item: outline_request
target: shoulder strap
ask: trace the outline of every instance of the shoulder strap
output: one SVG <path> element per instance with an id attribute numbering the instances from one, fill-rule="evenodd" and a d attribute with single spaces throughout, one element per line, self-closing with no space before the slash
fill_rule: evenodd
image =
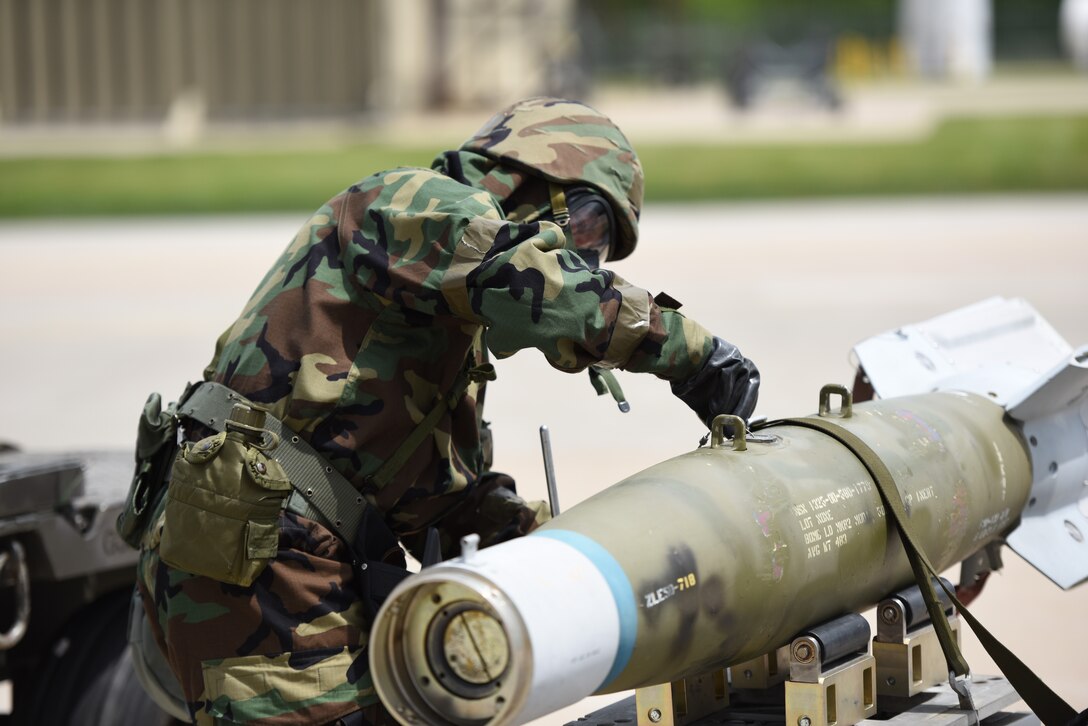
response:
<path id="1" fill-rule="evenodd" d="M 455 408 L 465 393 L 470 383 L 494 380 L 496 376 L 494 367 L 490 362 L 477 366 L 466 366 L 461 372 L 446 396 L 440 398 L 429 412 L 397 449 L 381 466 L 378 470 L 366 477 L 367 482 L 380 489 L 390 482 L 422 443 L 427 436 L 431 434 L 442 418 Z"/>
<path id="2" fill-rule="evenodd" d="M 331 526 L 340 538 L 350 546 L 367 506 L 363 495 L 303 439 L 276 417 L 267 414 L 264 428 L 277 436 L 280 442 L 270 453 L 284 468 L 295 488 L 288 506 L 293 511 Z M 226 421 L 234 405 L 241 403 L 252 406 L 245 398 L 222 384 L 211 382 L 204 382 L 196 385 L 178 407 L 177 415 L 191 418 L 218 432 L 224 430 Z"/>
<path id="3" fill-rule="evenodd" d="M 859 437 L 845 428 L 825 419 L 797 418 L 768 422 L 758 428 L 765 428 L 780 425 L 794 425 L 819 431 L 839 441 L 856 456 L 870 474 L 883 500 L 890 518 L 895 524 L 951 671 L 961 678 L 958 684 L 953 678 L 951 684 L 961 698 L 961 707 L 974 709 L 962 678 L 969 675 L 969 668 L 956 643 L 932 583 L 936 581 L 948 595 L 988 653 L 1034 713 L 1049 726 L 1065 725 L 1076 717 L 1076 712 L 1014 654 L 989 633 L 956 597 L 954 591 L 946 585 L 912 535 L 902 498 L 893 476 L 878 454 Z"/>

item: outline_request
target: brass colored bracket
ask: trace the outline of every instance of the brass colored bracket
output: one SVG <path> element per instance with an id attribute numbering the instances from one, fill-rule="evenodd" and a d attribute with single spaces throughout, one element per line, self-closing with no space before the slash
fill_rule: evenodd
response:
<path id="1" fill-rule="evenodd" d="M 784 682 L 790 674 L 790 646 L 787 645 L 756 658 L 732 665 L 730 669 L 732 678 L 731 685 L 734 690 L 765 690 Z"/>
<path id="2" fill-rule="evenodd" d="M 875 687 L 876 663 L 872 655 L 863 654 L 823 672 L 812 682 L 786 681 L 785 688 L 787 726 L 849 726 L 876 715 L 876 691 Z"/>
<path id="3" fill-rule="evenodd" d="M 637 726 L 681 726 L 692 723 L 728 706 L 729 692 L 726 672 L 723 668 L 673 682 L 637 689 L 636 700 Z"/>
<path id="4" fill-rule="evenodd" d="M 711 426 L 711 448 L 716 449 L 722 446 L 724 439 L 724 428 L 728 425 L 732 428 L 733 451 L 747 451 L 746 432 L 746 424 L 743 418 L 729 414 L 720 414 L 713 419 Z"/>
<path id="5" fill-rule="evenodd" d="M 830 398 L 832 394 L 838 394 L 841 400 L 839 416 L 844 419 L 852 417 L 852 394 L 846 387 L 840 384 L 826 384 L 820 389 L 819 408 L 819 417 L 827 417 L 831 415 Z"/>
<path id="6" fill-rule="evenodd" d="M 928 623 L 904 634 L 896 642 L 887 642 L 879 635 L 873 641 L 872 646 L 876 664 L 877 692 L 879 697 L 894 697 L 909 698 L 923 691 L 948 682 L 948 666 L 933 626 Z M 955 640 L 960 645 L 960 620 L 957 614 L 947 618 Z M 882 620 L 886 617 L 896 617 L 892 612 L 882 612 L 888 606 L 885 602 L 877 616 Z"/>
<path id="7" fill-rule="evenodd" d="M 795 638 L 789 646 L 790 662 L 790 679 L 785 683 L 786 726 L 851 726 L 876 714 L 876 661 L 868 651 L 869 625 L 860 615 L 850 614 L 817 626 Z"/>

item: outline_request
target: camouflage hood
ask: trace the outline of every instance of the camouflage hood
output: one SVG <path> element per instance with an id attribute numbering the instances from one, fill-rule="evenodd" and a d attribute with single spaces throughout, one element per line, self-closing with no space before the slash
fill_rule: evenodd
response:
<path id="1" fill-rule="evenodd" d="M 532 222 L 551 213 L 551 204 L 547 181 L 531 174 L 525 169 L 506 166 L 489 157 L 470 151 L 446 151 L 432 162 L 431 168 L 461 183 L 489 192 L 500 205 L 506 218 L 511 221 L 522 223 Z"/>
<path id="2" fill-rule="evenodd" d="M 643 199 L 643 172 L 636 154 L 630 143 L 614 123 L 595 109 L 578 102 L 542 97 L 518 102 L 496 114 L 461 147 L 462 151 L 475 152 L 500 162 L 504 167 L 527 170 L 530 174 L 565 185 L 588 184 L 598 189 L 612 204 L 619 228 L 612 260 L 622 259 L 632 252 L 638 240 L 638 221 Z"/>

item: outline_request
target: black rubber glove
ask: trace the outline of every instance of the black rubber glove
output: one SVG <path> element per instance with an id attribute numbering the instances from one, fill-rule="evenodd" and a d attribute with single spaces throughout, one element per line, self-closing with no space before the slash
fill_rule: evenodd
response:
<path id="1" fill-rule="evenodd" d="M 760 379 L 758 370 L 753 362 L 745 358 L 736 346 L 720 338 L 715 337 L 711 351 L 700 370 L 688 380 L 671 383 L 672 392 L 691 408 L 708 427 L 718 414 L 734 414 L 747 421 L 756 407 Z"/>

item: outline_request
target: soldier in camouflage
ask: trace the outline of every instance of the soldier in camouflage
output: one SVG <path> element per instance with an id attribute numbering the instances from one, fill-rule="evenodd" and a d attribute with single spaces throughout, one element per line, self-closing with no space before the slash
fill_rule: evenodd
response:
<path id="1" fill-rule="evenodd" d="M 490 471 L 489 433 L 482 417 L 485 375 L 476 375 L 425 439 L 390 477 L 374 476 L 433 407 L 440 406 L 467 369 L 486 374 L 489 352 L 500 359 L 533 347 L 560 371 L 615 368 L 658 375 L 706 422 L 725 411 L 748 418 L 755 405 L 759 379 L 755 367 L 732 346 L 600 265 L 630 255 L 636 245 L 643 188 L 642 168 L 628 141 L 609 119 L 581 103 L 542 98 L 517 103 L 496 115 L 458 150 L 440 154 L 430 169 L 402 168 L 370 175 L 327 202 L 308 220 L 264 279 L 235 323 L 221 337 L 203 378 L 225 384 L 286 423 L 364 494 L 393 534 L 366 557 L 401 563 L 397 539 L 420 558 L 428 528 L 438 529 L 446 555 L 463 534 L 478 532 L 483 546 L 526 534 L 547 518 L 543 504 L 520 500 L 509 477 Z M 368 609 L 348 545 L 322 523 L 285 511 L 280 515 L 278 551 L 250 586 L 232 585 L 170 567 L 158 557 L 164 516 L 144 535 L 139 587 L 156 641 L 181 684 L 196 723 L 395 723 L 377 701 L 367 667 Z M 194 441 L 203 434 L 193 425 L 185 433 Z"/>

